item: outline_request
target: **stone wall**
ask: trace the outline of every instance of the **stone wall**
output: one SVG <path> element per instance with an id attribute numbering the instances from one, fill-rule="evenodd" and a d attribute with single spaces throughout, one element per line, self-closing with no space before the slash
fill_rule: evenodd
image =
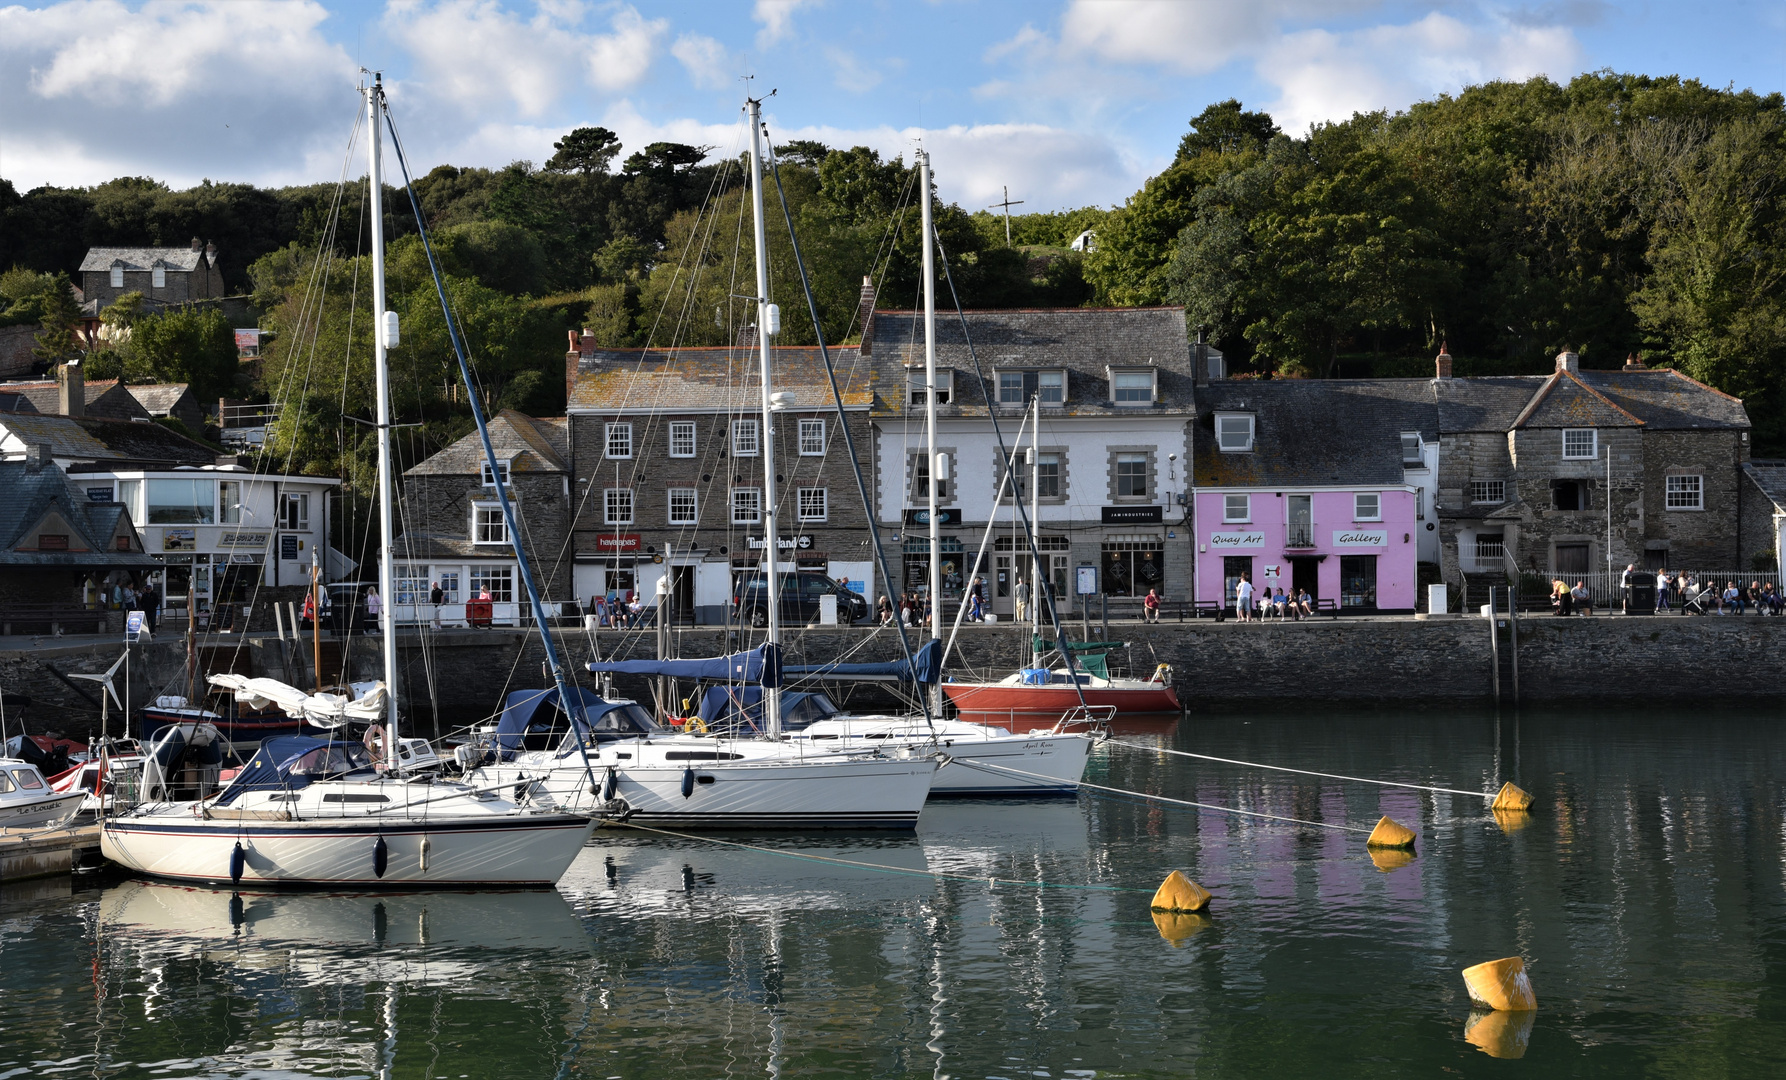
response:
<path id="1" fill-rule="evenodd" d="M 13 378 L 30 375 L 37 360 L 34 353 L 36 335 L 42 328 L 37 324 L 0 327 L 0 377 Z"/>

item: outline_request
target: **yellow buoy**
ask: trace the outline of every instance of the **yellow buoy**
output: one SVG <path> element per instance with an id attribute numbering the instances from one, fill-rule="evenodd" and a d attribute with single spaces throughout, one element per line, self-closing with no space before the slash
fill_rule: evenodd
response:
<path id="1" fill-rule="evenodd" d="M 1367 840 L 1367 846 L 1375 848 L 1413 848 L 1417 836 L 1414 832 L 1387 816 L 1383 816 Z"/>
<path id="2" fill-rule="evenodd" d="M 1467 1020 L 1463 1035 L 1466 1041 L 1492 1057 L 1506 1059 L 1522 1058 L 1527 1051 L 1536 1016 L 1534 1009 L 1515 1012 L 1489 1011 L 1475 1011 Z"/>
<path id="3" fill-rule="evenodd" d="M 1372 862 L 1380 872 L 1388 873 L 1410 865 L 1416 858 L 1415 852 L 1408 848 L 1368 848 L 1368 853 Z"/>
<path id="4" fill-rule="evenodd" d="M 1208 907 L 1212 894 L 1175 869 L 1165 880 L 1156 892 L 1150 906 L 1155 912 L 1185 913 L 1200 912 Z"/>
<path id="5" fill-rule="evenodd" d="M 1497 823 L 1505 833 L 1511 834 L 1528 826 L 1533 822 L 1530 814 L 1526 812 L 1495 809 L 1492 814 Z"/>
<path id="6" fill-rule="evenodd" d="M 1509 781 L 1504 784 L 1491 805 L 1491 809 L 1497 811 L 1514 811 L 1521 812 L 1528 811 L 1535 801 L 1533 796 Z"/>
<path id="7" fill-rule="evenodd" d="M 1213 924 L 1213 920 L 1204 914 L 1188 912 L 1172 912 L 1156 910 L 1152 913 L 1152 918 L 1162 938 L 1171 943 L 1175 947 L 1179 947 L 1193 935 Z"/>
<path id="8" fill-rule="evenodd" d="M 1503 1011 L 1524 1011 L 1537 1009 L 1535 997 L 1521 957 L 1516 956 L 1475 965 L 1462 971 L 1471 1000 L 1481 1007 Z"/>

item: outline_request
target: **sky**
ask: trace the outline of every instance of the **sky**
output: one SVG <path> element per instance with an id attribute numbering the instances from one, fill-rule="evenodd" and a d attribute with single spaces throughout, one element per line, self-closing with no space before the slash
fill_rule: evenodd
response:
<path id="1" fill-rule="evenodd" d="M 628 152 L 656 139 L 698 144 L 728 155 L 743 149 L 742 100 L 762 94 L 772 139 L 804 138 L 907 156 L 923 140 L 943 196 L 974 210 L 1007 197 L 1024 201 L 1016 212 L 1117 205 L 1169 162 L 1188 121 L 1210 103 L 1236 97 L 1292 133 L 1366 109 L 1395 109 L 1481 81 L 1546 75 L 1559 81 L 1596 69 L 1696 77 L 1710 86 L 1786 90 L 1786 3 L 1737 0 L 1674 3 L 1615 0 L 1399 2 L 1392 0 L 740 0 L 707 3 L 628 0 L 223 0 L 219 2 L 64 0 L 0 7 L 0 174 L 18 188 L 91 185 L 124 175 L 151 176 L 179 189 L 209 179 L 270 185 L 331 180 L 363 169 L 343 160 L 358 108 L 360 68 L 382 71 L 410 159 L 423 171 L 437 164 L 500 166 L 521 158 L 543 164 L 555 140 L 576 126 L 603 124 L 618 133 Z"/>

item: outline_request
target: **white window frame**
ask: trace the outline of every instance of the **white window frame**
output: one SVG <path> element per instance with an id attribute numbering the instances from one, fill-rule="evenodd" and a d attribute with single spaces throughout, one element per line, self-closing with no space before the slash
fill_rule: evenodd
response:
<path id="1" fill-rule="evenodd" d="M 120 289 L 124 287 L 124 269 L 121 262 L 116 261 L 110 266 L 109 282 L 111 288 Z"/>
<path id="2" fill-rule="evenodd" d="M 300 532 L 310 532 L 308 512 L 309 506 L 309 494 L 302 492 L 284 492 L 281 497 L 280 506 L 279 527 L 285 531 Z M 294 504 L 298 510 L 295 515 L 290 511 Z"/>
<path id="3" fill-rule="evenodd" d="M 926 370 L 923 365 L 907 366 L 907 403 L 914 406 L 925 406 L 926 388 L 925 384 Z M 949 405 L 953 398 L 953 369 L 939 367 L 936 372 L 936 387 L 938 394 L 937 405 Z"/>
<path id="4" fill-rule="evenodd" d="M 1036 371 L 1037 377 L 1037 395 L 1043 406 L 1064 404 L 1066 400 L 1068 380 L 1065 369 L 1040 369 Z M 1051 400 L 1046 392 L 1049 388 L 1042 385 L 1044 376 L 1058 378 L 1060 397 L 1056 400 Z"/>
<path id="5" fill-rule="evenodd" d="M 1063 454 L 1057 451 L 1044 451 L 1037 453 L 1038 462 L 1035 472 L 1041 487 L 1045 489 L 1047 477 L 1042 470 L 1052 464 L 1053 468 L 1053 491 L 1038 490 L 1034 497 L 1040 500 L 1060 499 L 1063 486 Z M 1026 488 L 1025 496 L 1029 497 L 1029 493 Z"/>
<path id="6" fill-rule="evenodd" d="M 1470 503 L 1477 505 L 1497 504 L 1506 502 L 1506 480 L 1471 480 L 1469 484 Z"/>
<path id="7" fill-rule="evenodd" d="M 798 520 L 804 522 L 822 523 L 828 521 L 828 489 L 821 487 L 797 489 L 796 507 Z"/>
<path id="8" fill-rule="evenodd" d="M 221 480 L 218 484 L 218 508 L 217 519 L 220 524 L 240 525 L 243 507 L 243 485 L 242 481 Z"/>
<path id="9" fill-rule="evenodd" d="M 742 418 L 731 421 L 731 452 L 734 457 L 750 457 L 759 456 L 761 451 L 760 424 L 759 418 Z"/>
<path id="10" fill-rule="evenodd" d="M 1112 478 L 1116 489 L 1114 497 L 1119 500 L 1150 500 L 1153 496 L 1153 471 L 1150 455 L 1144 452 L 1127 451 L 1114 453 L 1112 463 Z M 1140 493 L 1123 494 L 1122 489 L 1123 477 L 1123 466 L 1139 464 L 1141 469 L 1140 477 L 1143 489 Z"/>
<path id="11" fill-rule="evenodd" d="M 1251 519 L 1251 494 L 1223 494 L 1223 523 L 1249 523 Z"/>
<path id="12" fill-rule="evenodd" d="M 1672 511 L 1704 509 L 1704 487 L 1703 476 L 1698 474 L 1669 475 L 1665 477 L 1665 509 Z"/>
<path id="13" fill-rule="evenodd" d="M 633 489 L 629 487 L 614 487 L 603 489 L 603 524 L 608 525 L 633 525 L 636 517 L 636 498 Z"/>
<path id="14" fill-rule="evenodd" d="M 1116 407 L 1150 407 L 1157 398 L 1157 368 L 1148 367 L 1144 368 L 1113 368 L 1109 370 L 1111 401 Z M 1123 400 L 1118 383 L 1125 377 L 1141 376 L 1148 380 L 1145 399 Z"/>
<path id="15" fill-rule="evenodd" d="M 823 456 L 826 451 L 827 440 L 826 421 L 822 419 L 800 419 L 797 426 L 798 442 L 798 452 L 800 456 Z"/>
<path id="16" fill-rule="evenodd" d="M 667 497 L 667 520 L 670 525 L 698 525 L 699 502 L 697 489 L 689 487 L 668 488 Z M 685 511 L 679 515 L 679 510 Z"/>
<path id="17" fill-rule="evenodd" d="M 166 288 L 166 267 L 158 261 L 152 268 L 152 288 Z"/>
<path id="18" fill-rule="evenodd" d="M 1424 450 L 1424 442 L 1419 432 L 1405 432 L 1401 434 L 1402 446 L 1402 461 L 1404 469 L 1420 469 L 1425 467 Z M 1411 447 L 1413 456 L 1409 457 Z"/>
<path id="19" fill-rule="evenodd" d="M 1597 436 L 1597 429 L 1588 428 L 1586 429 L 1563 429 L 1562 434 L 1562 455 L 1565 460 L 1591 460 L 1598 457 Z M 1571 436 L 1580 436 L 1585 434 L 1587 438 L 1588 453 L 1572 453 L 1570 448 Z"/>
<path id="20" fill-rule="evenodd" d="M 613 460 L 629 460 L 634 456 L 633 425 L 629 422 L 610 422 L 604 424 L 604 457 Z"/>
<path id="21" fill-rule="evenodd" d="M 762 489 L 757 487 L 735 487 L 731 489 L 729 502 L 731 523 L 747 525 L 761 523 L 763 519 Z"/>
<path id="22" fill-rule="evenodd" d="M 1378 522 L 1383 520 L 1382 513 L 1382 492 L 1354 492 L 1354 511 L 1353 520 L 1364 522 Z M 1369 500 L 1370 513 L 1366 513 L 1366 500 Z"/>
<path id="23" fill-rule="evenodd" d="M 696 423 L 692 421 L 672 421 L 669 425 L 669 456 L 673 458 L 692 458 L 696 456 L 697 436 Z"/>
<path id="24" fill-rule="evenodd" d="M 915 458 L 911 466 L 910 502 L 915 506 L 928 502 L 928 492 L 917 485 L 921 475 L 929 483 L 932 462 L 928 454 L 923 451 L 911 452 L 910 457 Z M 950 476 L 941 478 L 936 495 L 938 501 L 947 503 L 950 496 Z M 951 472 L 954 472 L 954 463 L 951 457 Z"/>
<path id="25" fill-rule="evenodd" d="M 1066 369 L 1052 368 L 1000 368 L 995 371 L 993 391 L 1001 408 L 1027 408 L 1029 401 L 1024 395 L 1023 382 L 1025 376 L 1034 376 L 1036 380 L 1036 394 L 1044 407 L 1057 407 L 1065 404 L 1068 384 Z M 1016 397 L 1010 397 L 1005 393 L 1004 378 L 1007 374 L 1017 379 Z M 1051 399 L 1046 392 L 1057 388 L 1043 386 L 1044 377 L 1058 381 L 1059 397 Z"/>
<path id="26" fill-rule="evenodd" d="M 471 513 L 471 535 L 474 545 L 498 546 L 508 544 L 507 524 L 499 502 L 473 501 Z"/>
<path id="27" fill-rule="evenodd" d="M 500 475 L 502 486 L 506 488 L 511 486 L 510 461 L 505 459 L 497 462 L 496 475 Z M 480 465 L 481 483 L 483 487 L 492 488 L 496 487 L 489 461 L 482 461 Z"/>
<path id="28" fill-rule="evenodd" d="M 1254 446 L 1256 431 L 1255 417 L 1249 413 L 1216 413 L 1215 418 L 1215 431 L 1218 450 L 1225 453 L 1242 453 L 1251 452 Z M 1243 428 L 1238 433 L 1228 426 L 1235 421 Z M 1243 438 L 1231 443 L 1228 437 L 1231 434 L 1239 434 Z"/>
<path id="29" fill-rule="evenodd" d="M 467 599 L 475 599 L 478 591 L 489 586 L 492 581 L 501 582 L 500 586 L 490 589 L 494 603 L 507 603 L 513 601 L 515 575 L 513 565 L 482 566 L 474 565 L 469 568 L 467 587 Z"/>

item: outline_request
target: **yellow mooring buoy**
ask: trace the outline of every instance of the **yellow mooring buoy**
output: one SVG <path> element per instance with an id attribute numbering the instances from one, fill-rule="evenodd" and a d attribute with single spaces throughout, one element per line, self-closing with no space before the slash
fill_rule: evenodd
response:
<path id="1" fill-rule="evenodd" d="M 1527 1051 L 1536 1016 L 1535 1010 L 1523 1010 L 1518 1012 L 1474 1011 L 1465 1022 L 1464 1037 L 1466 1041 L 1492 1057 L 1506 1059 L 1522 1058 Z"/>
<path id="2" fill-rule="evenodd" d="M 1462 971 L 1471 1000 L 1480 1007 L 1500 1011 L 1529 1011 L 1538 1008 L 1522 957 L 1515 956 L 1476 965 Z"/>
<path id="3" fill-rule="evenodd" d="M 1496 809 L 1490 812 L 1504 833 L 1511 834 L 1527 827 L 1532 823 L 1532 815 L 1527 812 Z"/>
<path id="4" fill-rule="evenodd" d="M 1176 947 L 1181 947 L 1190 937 L 1213 924 L 1213 920 L 1201 913 L 1173 912 L 1153 910 L 1152 918 L 1162 938 Z"/>
<path id="5" fill-rule="evenodd" d="M 1171 872 L 1156 892 L 1150 906 L 1153 911 L 1171 913 L 1195 913 L 1207 910 L 1212 894 L 1176 870 Z"/>
<path id="6" fill-rule="evenodd" d="M 1410 848 L 1385 848 L 1373 847 L 1367 849 L 1370 858 L 1376 868 L 1383 873 L 1389 873 L 1407 866 L 1415 861 L 1416 853 Z"/>
<path id="7" fill-rule="evenodd" d="M 1533 796 L 1509 781 L 1504 784 L 1491 805 L 1491 810 L 1523 812 L 1529 811 L 1535 800 Z"/>
<path id="8" fill-rule="evenodd" d="M 1416 840 L 1416 833 L 1387 816 L 1383 816 L 1367 839 L 1367 846 L 1374 848 L 1412 848 Z"/>

